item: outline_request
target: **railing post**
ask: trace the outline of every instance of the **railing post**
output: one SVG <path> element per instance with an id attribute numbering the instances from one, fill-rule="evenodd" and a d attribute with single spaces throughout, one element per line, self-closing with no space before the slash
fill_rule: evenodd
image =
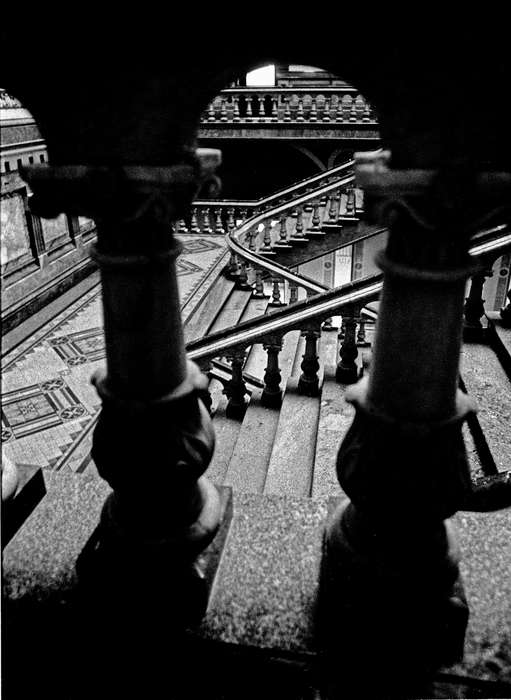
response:
<path id="1" fill-rule="evenodd" d="M 240 122 L 241 118 L 240 116 L 239 101 L 239 96 L 235 95 L 233 97 L 233 122 Z"/>
<path id="2" fill-rule="evenodd" d="M 261 268 L 257 267 L 255 269 L 255 281 L 253 297 L 257 298 L 268 298 L 264 291 L 263 272 Z"/>
<path id="3" fill-rule="evenodd" d="M 319 381 L 318 372 L 320 367 L 317 352 L 317 342 L 320 337 L 320 331 L 318 327 L 311 328 L 304 331 L 305 341 L 305 351 L 301 365 L 302 374 L 299 379 L 298 388 L 301 394 L 309 396 L 317 396 L 319 392 Z"/>
<path id="4" fill-rule="evenodd" d="M 95 219 L 99 236 L 94 255 L 101 271 L 106 360 L 106 370 L 97 370 L 92 379 L 103 404 L 93 438 L 92 455 L 99 474 L 113 489 L 102 510 L 100 524 L 80 556 L 77 567 L 80 580 L 100 604 L 135 615 L 135 606 L 149 606 L 149 616 L 172 611 L 171 618 L 176 625 L 200 619 L 207 602 L 206 582 L 195 557 L 212 541 L 219 525 L 221 509 L 218 491 L 203 475 L 213 454 L 214 438 L 211 420 L 200 397 L 208 382 L 197 366 L 186 359 L 175 261 L 182 247 L 171 235 L 171 223 L 187 212 L 202 177 L 210 176 L 219 161 L 219 151 L 213 151 L 171 167 L 120 166 L 110 169 L 93 165 L 31 167 L 24 175 L 34 193 L 33 206 L 46 216 L 55 216 L 62 211 Z"/>
<path id="5" fill-rule="evenodd" d="M 226 357 L 231 361 L 232 369 L 232 377 L 224 390 L 229 399 L 226 409 L 226 415 L 231 418 L 242 419 L 246 411 L 247 403 L 247 389 L 243 377 L 243 368 L 246 357 L 246 349 L 238 349 Z"/>
<path id="6" fill-rule="evenodd" d="M 261 402 L 264 406 L 269 407 L 276 408 L 280 406 L 282 402 L 282 391 L 280 386 L 281 380 L 281 372 L 279 366 L 278 358 L 279 354 L 282 349 L 282 336 L 270 336 L 263 342 L 263 346 L 268 355 L 268 360 L 264 376 L 264 388 L 261 397 Z"/>
<path id="7" fill-rule="evenodd" d="M 468 254 L 470 232 L 475 212 L 484 217 L 486 202 L 477 202 L 478 176 L 448 163 L 445 173 L 415 171 L 412 184 L 409 171 L 389 171 L 385 165 L 385 156 L 359 155 L 358 186 L 365 190 L 369 211 L 390 229 L 386 251 L 377 258 L 384 276 L 370 373 L 347 391 L 346 397 L 356 408 L 355 418 L 338 451 L 337 470 L 340 484 L 350 500 L 342 502 L 328 524 L 325 538 L 320 618 L 331 661 L 331 673 L 334 678 L 340 653 L 358 693 L 387 695 L 390 689 L 408 692 L 440 665 L 453 663 L 461 658 L 468 615 L 458 568 L 459 553 L 450 517 L 467 501 L 472 488 L 461 426 L 474 409 L 472 401 L 458 389 L 465 281 L 475 270 Z M 378 653 L 371 656 L 372 678 L 367 677 L 367 640 L 369 635 Z M 450 187 L 456 192 L 454 208 Z"/>
<path id="8" fill-rule="evenodd" d="M 280 286 L 280 282 L 279 278 L 275 277 L 272 281 L 273 288 L 272 293 L 272 299 L 268 306 L 282 306 L 285 304 L 281 300 Z"/>
<path id="9" fill-rule="evenodd" d="M 356 340 L 357 316 L 356 311 L 353 307 L 349 307 L 342 315 L 344 331 L 344 335 L 340 351 L 340 360 L 337 366 L 336 373 L 336 380 L 338 383 L 349 384 L 356 382 L 358 375 L 358 369 L 355 361 L 358 356 L 358 352 Z"/>

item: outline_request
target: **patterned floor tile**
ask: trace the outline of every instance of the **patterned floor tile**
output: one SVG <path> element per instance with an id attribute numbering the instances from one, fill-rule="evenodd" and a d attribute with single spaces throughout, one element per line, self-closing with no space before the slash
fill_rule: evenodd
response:
<path id="1" fill-rule="evenodd" d="M 100 408 L 98 396 L 90 381 L 91 373 L 105 365 L 101 289 L 99 283 L 2 358 L 2 451 L 15 462 L 35 464 L 45 469 L 66 470 L 81 473 L 93 467 L 90 457 L 93 430 Z M 211 283 L 207 276 L 215 273 L 226 251 L 224 236 L 185 234 L 178 237 L 184 248 L 177 262 L 181 303 L 188 302 L 205 285 Z"/>

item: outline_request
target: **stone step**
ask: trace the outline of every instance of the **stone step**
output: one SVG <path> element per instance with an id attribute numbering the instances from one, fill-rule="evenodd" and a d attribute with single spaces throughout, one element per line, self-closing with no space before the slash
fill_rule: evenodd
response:
<path id="1" fill-rule="evenodd" d="M 472 343 L 463 345 L 461 353 L 461 376 L 465 387 L 469 395 L 476 399 L 479 409 L 476 416 L 477 422 L 469 421 L 483 463 L 488 459 L 492 459 L 494 464 L 493 469 L 500 471 L 509 470 L 511 463 L 511 382 L 492 348 L 483 344 Z M 480 430 L 474 430 L 474 423 L 480 425 Z"/>
<path id="2" fill-rule="evenodd" d="M 214 333 L 235 325 L 239 322 L 245 311 L 251 299 L 252 294 L 252 290 L 232 289 L 230 294 L 223 304 L 208 330 L 208 333 Z M 210 300 L 210 314 L 215 307 L 213 302 Z"/>
<path id="3" fill-rule="evenodd" d="M 272 451 L 279 418 L 279 411 L 273 408 L 267 408 L 261 404 L 262 389 L 254 389 L 249 404 L 237 437 L 229 464 L 222 484 L 232 487 L 235 492 L 262 493 L 267 473 L 270 456 Z"/>
<path id="4" fill-rule="evenodd" d="M 288 380 L 279 418 L 274 444 L 271 454 L 264 490 L 265 494 L 293 496 L 309 496 L 311 488 L 320 404 L 320 396 L 310 397 L 301 395 L 298 390 L 299 377 L 291 376 Z M 320 368 L 320 385 L 322 378 L 322 373 Z"/>
<path id="5" fill-rule="evenodd" d="M 220 275 L 203 299 L 199 305 L 187 320 L 184 326 L 184 334 L 186 342 L 190 342 L 207 334 L 214 320 L 216 310 L 220 311 L 235 286 L 235 282 L 222 275 Z"/>
<path id="6" fill-rule="evenodd" d="M 223 393 L 218 400 L 217 406 L 213 421 L 213 425 L 215 433 L 215 450 L 211 461 L 205 474 L 211 481 L 217 484 L 222 484 L 224 480 L 227 470 L 241 426 L 240 421 L 230 418 L 226 416 L 227 397 Z"/>

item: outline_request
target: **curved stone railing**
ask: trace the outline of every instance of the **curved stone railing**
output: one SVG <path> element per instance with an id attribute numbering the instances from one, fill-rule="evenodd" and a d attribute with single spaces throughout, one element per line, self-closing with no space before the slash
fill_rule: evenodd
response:
<path id="1" fill-rule="evenodd" d="M 208 106 L 201 119 L 201 125 L 214 124 L 283 124 L 287 123 L 298 124 L 306 122 L 318 125 L 331 123 L 369 125 L 374 126 L 377 122 L 376 115 L 367 100 L 353 87 L 319 87 L 315 88 L 305 87 L 231 88 L 223 90 Z"/>
<path id="2" fill-rule="evenodd" d="M 261 317 L 255 318 L 191 342 L 187 344 L 188 357 L 198 362 L 206 371 L 212 358 L 220 356 L 228 358 L 231 362 L 231 378 L 227 383 L 226 390 L 232 415 L 241 416 L 245 409 L 247 389 L 244 379 L 243 370 L 247 349 L 255 344 L 262 344 L 268 353 L 268 365 L 264 379 L 263 400 L 266 396 L 267 405 L 278 405 L 281 397 L 278 355 L 284 336 L 291 331 L 299 329 L 306 338 L 305 353 L 302 360 L 299 388 L 305 394 L 315 394 L 319 389 L 318 368 L 316 346 L 322 326 L 326 331 L 330 327 L 328 321 L 334 316 L 342 316 L 343 322 L 342 342 L 337 370 L 337 380 L 348 383 L 357 380 L 358 368 L 355 361 L 358 353 L 357 342 L 364 340 L 365 321 L 361 314 L 362 308 L 371 301 L 377 299 L 382 287 L 382 274 L 378 273 L 331 290 L 320 291 L 313 296 L 287 305 Z M 511 248 L 511 229 L 509 225 L 502 225 L 484 231 L 474 236 L 470 251 L 471 256 L 484 260 L 495 258 Z"/>
<path id="3" fill-rule="evenodd" d="M 190 231 L 196 232 L 224 234 L 233 229 L 239 221 L 243 221 L 250 217 L 290 201 L 299 196 L 310 193 L 319 187 L 336 182 L 343 176 L 354 174 L 354 160 L 352 159 L 340 165 L 314 175 L 269 195 L 255 200 L 195 200 L 192 207 L 190 219 L 186 221 L 182 219 L 178 221 L 176 227 L 177 231 L 182 233 Z"/>

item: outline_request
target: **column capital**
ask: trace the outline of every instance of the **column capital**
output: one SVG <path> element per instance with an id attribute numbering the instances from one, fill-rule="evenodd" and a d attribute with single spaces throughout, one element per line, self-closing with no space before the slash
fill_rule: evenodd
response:
<path id="1" fill-rule="evenodd" d="M 79 215 L 129 225 L 150 214 L 153 221 L 169 224 L 174 220 L 183 216 L 201 186 L 207 185 L 216 192 L 219 188 L 219 182 L 214 173 L 221 162 L 221 151 L 214 149 L 198 149 L 194 152 L 185 153 L 181 162 L 165 167 L 133 164 L 117 165 L 110 164 L 100 165 L 71 164 L 59 165 L 39 164 L 22 168 L 21 173 L 34 192 L 31 202 L 31 208 L 33 212 L 47 218 L 54 218 L 64 211 L 71 215 Z"/>
<path id="2" fill-rule="evenodd" d="M 511 192 L 511 172 L 485 171 L 464 160 L 446 161 L 439 170 L 414 168 L 406 169 L 390 169 L 391 153 L 388 149 L 369 153 L 365 152 L 355 153 L 357 186 L 363 189 L 366 195 L 366 213 L 373 220 L 385 224 L 393 224 L 397 213 L 406 213 L 408 221 L 412 221 L 424 232 L 450 231 L 468 236 L 496 220 L 509 205 L 509 196 Z"/>

